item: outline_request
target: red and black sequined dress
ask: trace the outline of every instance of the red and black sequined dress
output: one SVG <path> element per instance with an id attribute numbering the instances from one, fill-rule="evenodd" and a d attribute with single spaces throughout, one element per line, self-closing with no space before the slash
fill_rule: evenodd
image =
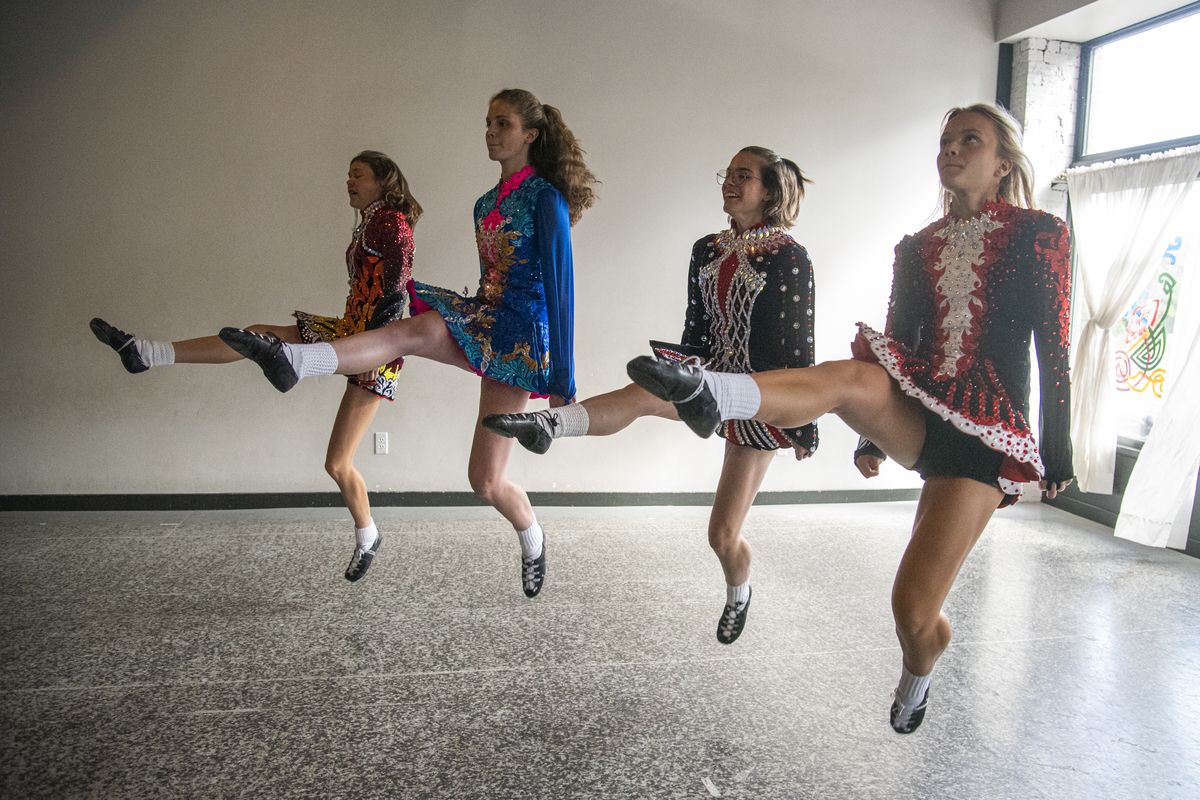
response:
<path id="1" fill-rule="evenodd" d="M 302 311 L 294 311 L 302 342 L 328 341 L 381 327 L 402 317 L 408 301 L 407 285 L 411 279 L 413 252 L 412 230 L 404 214 L 377 201 L 364 210 L 361 222 L 355 229 L 346 253 L 349 289 L 344 315 L 340 317 L 321 316 Z M 404 358 L 399 358 L 368 373 L 346 376 L 349 382 L 389 400 L 394 400 L 397 381 Z"/>
<path id="2" fill-rule="evenodd" d="M 997 202 L 986 205 L 979 216 L 965 220 L 947 216 L 897 244 L 892 290 L 885 333 L 880 333 L 861 323 L 853 346 L 854 358 L 880 363 L 899 384 L 900 389 L 959 430 L 1003 455 L 998 482 L 1006 495 L 1019 495 L 1019 484 L 1041 478 L 1058 482 L 1074 477 L 1069 433 L 1070 391 L 1068 364 L 1070 276 L 1069 233 L 1061 220 L 1047 213 Z M 1039 358 L 1041 408 L 1041 445 L 1040 449 L 1028 421 L 1031 333 Z"/>
<path id="3" fill-rule="evenodd" d="M 806 250 L 782 229 L 763 225 L 740 232 L 732 229 L 701 238 L 693 246 L 689 270 L 688 299 L 682 343 L 686 352 L 698 354 L 712 370 L 742 373 L 811 366 L 814 362 L 814 286 L 812 266 Z M 723 421 L 717 432 L 732 443 L 767 450 L 801 446 L 814 453 L 819 443 L 816 423 L 793 429 L 782 429 L 752 420 Z"/>

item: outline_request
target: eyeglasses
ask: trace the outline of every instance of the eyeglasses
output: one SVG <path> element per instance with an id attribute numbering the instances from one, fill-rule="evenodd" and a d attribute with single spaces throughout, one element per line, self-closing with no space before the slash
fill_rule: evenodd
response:
<path id="1" fill-rule="evenodd" d="M 731 173 L 729 170 L 721 170 L 716 173 L 717 181 L 719 185 L 723 185 L 728 184 L 732 186 L 739 186 L 751 180 L 759 180 L 758 176 L 747 170 L 738 170 Z"/>

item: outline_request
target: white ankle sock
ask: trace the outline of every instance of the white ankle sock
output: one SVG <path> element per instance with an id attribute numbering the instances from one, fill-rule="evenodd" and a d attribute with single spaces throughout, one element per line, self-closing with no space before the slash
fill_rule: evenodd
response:
<path id="1" fill-rule="evenodd" d="M 542 528 L 535 518 L 529 528 L 517 531 L 521 546 L 523 558 L 536 558 L 541 555 L 543 547 L 543 541 L 544 537 Z"/>
<path id="2" fill-rule="evenodd" d="M 752 419 L 759 409 L 761 401 L 761 392 L 750 374 L 712 372 L 706 370 L 703 374 L 703 379 L 716 401 L 722 421 Z"/>
<path id="3" fill-rule="evenodd" d="M 896 691 L 896 699 L 905 706 L 917 706 L 923 698 L 930 684 L 931 674 L 920 676 L 913 675 L 907 668 L 902 665 L 902 673 Z"/>
<path id="4" fill-rule="evenodd" d="M 550 426 L 552 438 L 583 436 L 587 435 L 589 427 L 589 414 L 582 404 L 576 403 L 539 412 L 555 419 L 559 424 Z"/>
<path id="5" fill-rule="evenodd" d="M 356 534 L 356 543 L 359 548 L 368 549 L 375 541 L 378 535 L 377 527 L 372 519 L 366 528 L 355 528 Z"/>
<path id="6" fill-rule="evenodd" d="M 318 342 L 309 344 L 283 344 L 283 351 L 296 373 L 298 378 L 303 378 L 334 374 L 339 366 L 336 352 L 331 344 L 327 342 Z"/>
<path id="7" fill-rule="evenodd" d="M 750 582 L 748 581 L 736 586 L 727 584 L 727 604 L 735 606 L 746 603 L 749 599 L 750 595 Z"/>
<path id="8" fill-rule="evenodd" d="M 172 343 L 144 339 L 135 337 L 131 346 L 135 347 L 142 361 L 149 367 L 155 367 L 175 364 L 175 351 Z"/>

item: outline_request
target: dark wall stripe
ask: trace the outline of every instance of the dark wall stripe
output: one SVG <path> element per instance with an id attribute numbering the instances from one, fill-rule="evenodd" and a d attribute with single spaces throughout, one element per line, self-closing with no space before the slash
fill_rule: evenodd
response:
<path id="1" fill-rule="evenodd" d="M 240 509 L 338 507 L 344 505 L 341 495 L 333 492 L 313 493 L 174 494 L 12 495 L 0 496 L 0 511 L 219 510 Z M 713 493 L 531 492 L 530 499 L 534 506 L 704 506 L 713 503 Z M 756 505 L 880 502 L 915 500 L 920 492 L 916 489 L 889 490 L 765 492 L 759 494 Z M 370 495 L 372 505 L 378 507 L 482 506 L 474 494 L 463 492 L 377 492 Z"/>

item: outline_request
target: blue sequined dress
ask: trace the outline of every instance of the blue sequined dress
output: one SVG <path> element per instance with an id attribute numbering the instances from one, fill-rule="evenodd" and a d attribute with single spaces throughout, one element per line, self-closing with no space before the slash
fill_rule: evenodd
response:
<path id="1" fill-rule="evenodd" d="M 573 271 L 568 208 L 562 193 L 528 166 L 480 197 L 473 209 L 481 272 L 478 290 L 474 296 L 463 296 L 449 290 L 414 281 L 412 314 L 435 310 L 442 318 L 474 370 L 481 375 L 523 389 L 538 397 L 553 395 L 570 398 L 575 395 L 573 360 Z"/>

